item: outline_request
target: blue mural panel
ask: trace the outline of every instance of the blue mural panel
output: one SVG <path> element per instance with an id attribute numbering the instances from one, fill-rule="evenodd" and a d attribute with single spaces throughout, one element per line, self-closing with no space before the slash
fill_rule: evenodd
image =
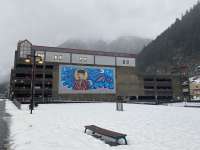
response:
<path id="1" fill-rule="evenodd" d="M 59 70 L 59 93 L 115 93 L 116 91 L 116 87 L 115 82 L 116 84 L 115 77 L 115 68 L 107 67 L 95 67 L 85 66 L 65 65 L 60 65 Z"/>

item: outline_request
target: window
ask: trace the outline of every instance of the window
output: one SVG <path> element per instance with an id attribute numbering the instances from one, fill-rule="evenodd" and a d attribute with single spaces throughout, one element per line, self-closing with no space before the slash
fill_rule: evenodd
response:
<path id="1" fill-rule="evenodd" d="M 36 56 L 39 56 L 42 60 L 40 61 L 44 61 L 44 52 L 42 51 L 36 51 Z"/>
<path id="2" fill-rule="evenodd" d="M 81 57 L 79 58 L 81 63 L 86 63 L 87 61 L 87 57 Z"/>
<path id="3" fill-rule="evenodd" d="M 58 56 L 56 54 L 54 57 L 54 60 L 58 60 Z"/>
<path id="4" fill-rule="evenodd" d="M 31 44 L 26 41 L 20 44 L 20 57 L 24 58 L 28 57 L 26 56 L 31 54 Z"/>
<path id="5" fill-rule="evenodd" d="M 59 58 L 59 60 L 62 60 L 62 55 L 60 55 Z"/>
<path id="6" fill-rule="evenodd" d="M 54 60 L 58 61 L 62 60 L 62 55 L 54 55 Z"/>
<path id="7" fill-rule="evenodd" d="M 128 59 L 124 59 L 123 62 L 124 66 L 125 65 L 129 64 L 129 60 Z"/>

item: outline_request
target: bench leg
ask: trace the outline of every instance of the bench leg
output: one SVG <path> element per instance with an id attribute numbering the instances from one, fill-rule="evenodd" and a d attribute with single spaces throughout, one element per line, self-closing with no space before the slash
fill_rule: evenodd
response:
<path id="1" fill-rule="evenodd" d="M 115 143 L 118 144 L 118 139 L 117 140 L 116 138 Z"/>
<path id="2" fill-rule="evenodd" d="M 87 129 L 86 127 L 84 133 L 86 133 Z"/>
<path id="3" fill-rule="evenodd" d="M 124 139 L 125 143 L 125 145 L 127 145 L 127 141 L 125 137 Z"/>

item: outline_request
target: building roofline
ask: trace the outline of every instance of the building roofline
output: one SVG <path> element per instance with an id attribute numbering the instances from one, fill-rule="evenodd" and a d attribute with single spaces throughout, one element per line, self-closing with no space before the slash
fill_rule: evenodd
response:
<path id="1" fill-rule="evenodd" d="M 81 54 L 96 55 L 107 56 L 125 57 L 137 58 L 135 57 L 138 55 L 134 54 L 127 53 L 113 52 L 108 52 L 102 51 L 81 49 L 66 48 L 56 47 L 42 46 L 36 45 L 32 45 L 32 49 L 43 51 L 48 51 L 55 52 L 59 51 L 60 52 L 72 53 Z"/>

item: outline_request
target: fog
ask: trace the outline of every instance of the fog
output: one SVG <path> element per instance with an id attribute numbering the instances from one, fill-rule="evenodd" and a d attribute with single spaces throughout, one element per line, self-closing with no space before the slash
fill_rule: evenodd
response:
<path id="1" fill-rule="evenodd" d="M 26 0 L 1 0 L 0 11 L 1 15 L 0 20 L 0 50 L 1 54 L 0 65 L 0 82 L 9 79 L 9 73 L 12 66 L 13 66 L 14 54 L 18 40 L 28 39 L 30 41 L 34 44 L 52 46 L 56 46 L 71 38 L 88 39 L 93 39 L 91 38 L 109 40 L 114 39 L 120 36 L 128 36 L 133 35 L 148 38 L 154 38 L 166 29 L 171 24 L 174 22 L 175 18 L 180 17 L 185 11 L 193 6 L 196 2 L 196 0 L 124 0 L 50 0 L 36 0 L 32 1 Z"/>

